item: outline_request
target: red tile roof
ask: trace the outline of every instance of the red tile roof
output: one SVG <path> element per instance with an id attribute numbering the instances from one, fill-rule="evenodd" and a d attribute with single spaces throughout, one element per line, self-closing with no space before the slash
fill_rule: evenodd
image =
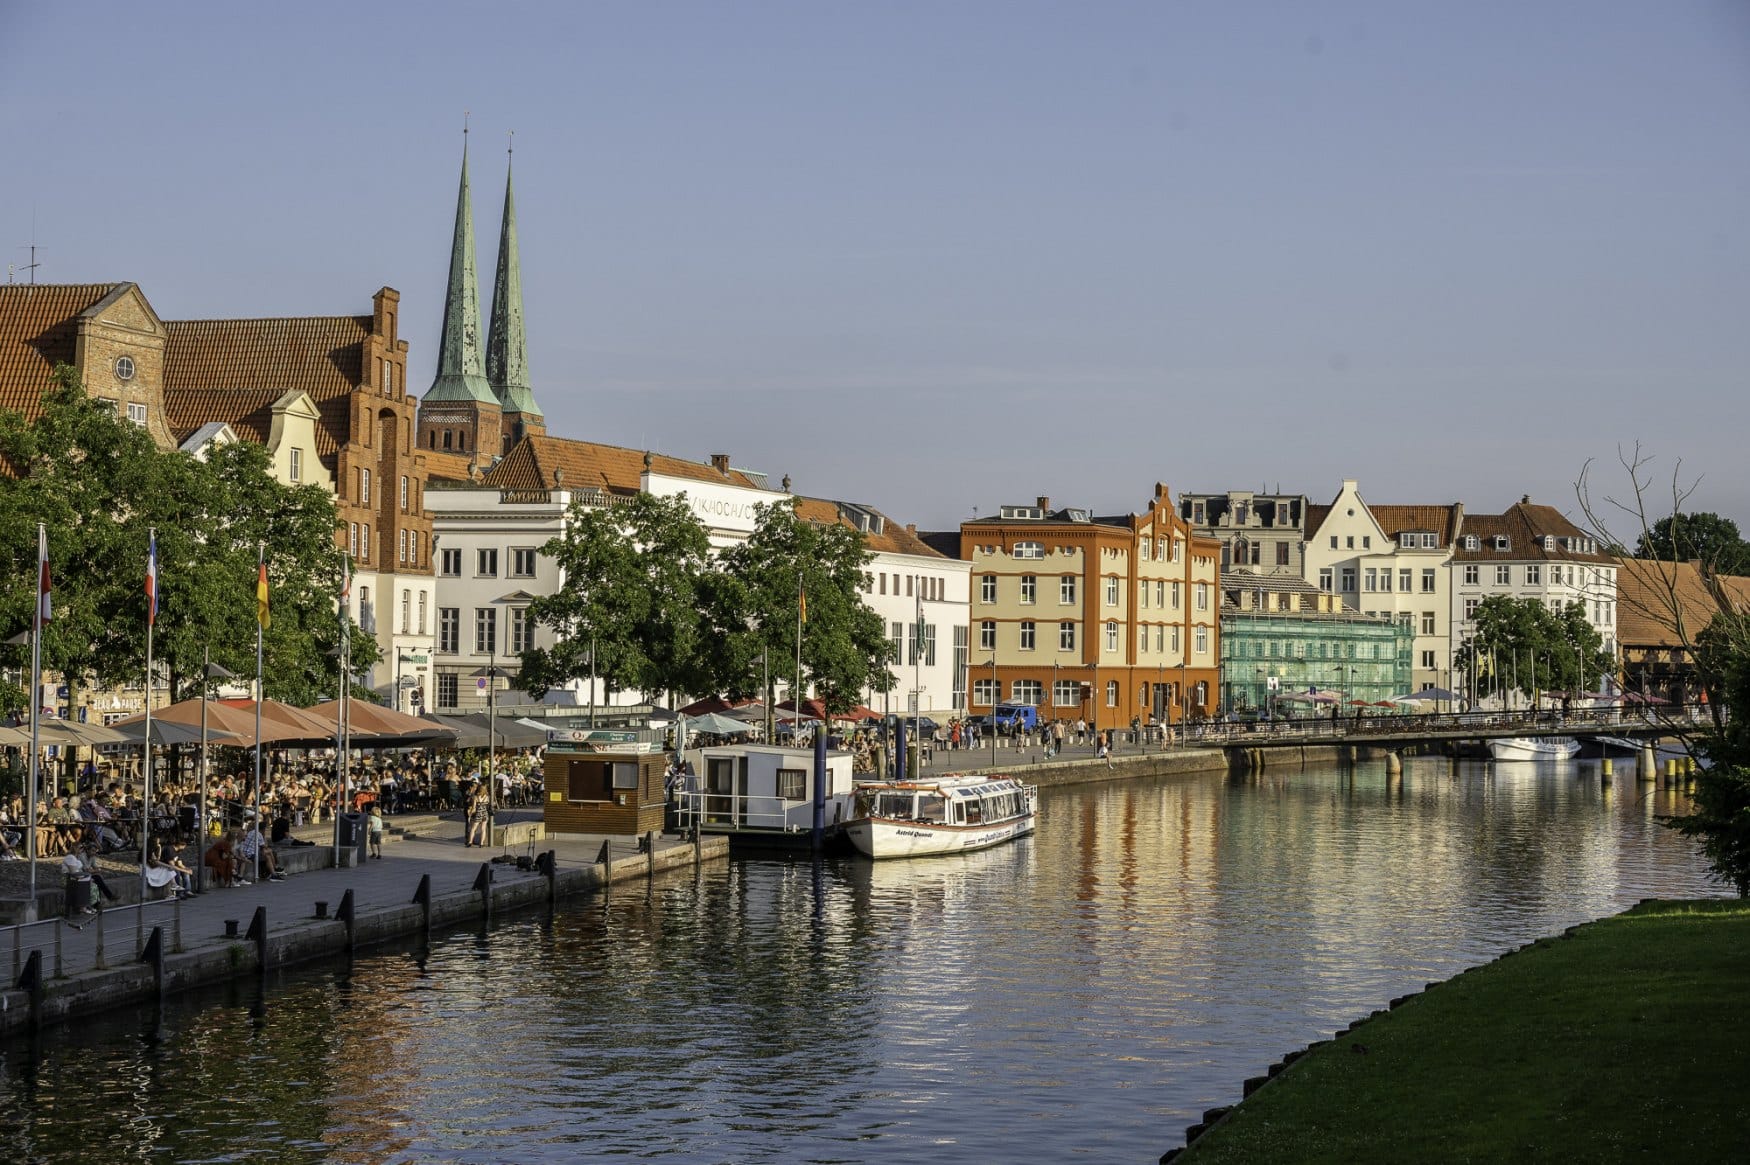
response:
<path id="1" fill-rule="evenodd" d="M 308 392 L 318 409 L 317 452 L 329 465 L 350 432 L 349 395 L 362 381 L 363 344 L 373 325 L 371 316 L 341 316 L 216 320 L 166 321 L 168 332 L 164 371 L 164 397 L 168 422 L 179 441 L 207 421 L 226 421 L 251 440 L 264 441 L 271 425 L 271 404 L 288 391 Z"/>
<path id="2" fill-rule="evenodd" d="M 1582 540 L 1590 537 L 1552 506 L 1520 502 L 1501 515 L 1468 514 L 1464 516 L 1458 544 L 1454 552 L 1454 561 L 1567 561 L 1608 564 L 1614 561 L 1609 554 L 1564 548 L 1563 539 Z M 1479 539 L 1478 550 L 1465 550 L 1463 537 L 1475 535 Z M 1554 549 L 1543 549 L 1544 536 L 1554 536 L 1557 540 Z M 1506 549 L 1495 549 L 1495 538 L 1504 535 L 1507 539 Z"/>
<path id="3" fill-rule="evenodd" d="M 956 557 L 942 554 L 918 535 L 880 512 L 859 503 L 857 507 L 881 518 L 881 530 L 878 534 L 872 530 L 865 532 L 865 547 L 870 551 L 926 557 Z M 851 520 L 836 501 L 798 496 L 797 501 L 797 514 L 806 521 L 821 525 L 834 523 L 856 529 L 856 523 Z"/>
<path id="4" fill-rule="evenodd" d="M 50 386 L 53 367 L 59 363 L 74 363 L 79 315 L 127 285 L 119 283 L 69 285 L 0 284 L 0 408 L 20 413 L 28 420 L 40 416 L 42 395 Z"/>
<path id="5" fill-rule="evenodd" d="M 542 435 L 527 436 L 486 473 L 483 483 L 491 488 L 523 490 L 553 489 L 553 471 L 562 470 L 564 489 L 598 488 L 613 494 L 627 497 L 640 491 L 646 451 Z M 712 466 L 651 453 L 651 470 L 659 474 L 749 488 L 763 488 L 756 481 L 736 469 L 725 475 Z"/>
<path id="6" fill-rule="evenodd" d="M 1671 648 L 1689 645 L 1722 609 L 1750 613 L 1750 577 L 1705 574 L 1695 562 L 1672 562 L 1629 558 L 1612 560 L 1617 566 L 1617 641 L 1625 648 Z"/>

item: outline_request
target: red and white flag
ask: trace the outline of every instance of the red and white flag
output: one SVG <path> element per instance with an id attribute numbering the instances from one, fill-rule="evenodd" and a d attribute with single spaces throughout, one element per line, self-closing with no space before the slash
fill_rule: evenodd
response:
<path id="1" fill-rule="evenodd" d="M 145 592 L 147 603 L 147 619 L 149 627 L 154 624 L 158 605 L 158 575 L 155 534 L 155 530 L 150 534 L 147 569 L 145 583 Z"/>
<path id="2" fill-rule="evenodd" d="M 50 565 L 47 550 L 46 527 L 39 523 L 39 581 L 37 614 L 40 626 L 51 621 L 52 613 L 51 594 L 52 590 Z"/>

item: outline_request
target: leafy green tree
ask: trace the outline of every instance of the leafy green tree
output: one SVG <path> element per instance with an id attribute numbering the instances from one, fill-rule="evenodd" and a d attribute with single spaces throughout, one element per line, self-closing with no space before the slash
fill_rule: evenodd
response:
<path id="1" fill-rule="evenodd" d="M 1481 601 L 1474 616 L 1474 635 L 1457 651 L 1457 666 L 1474 676 L 1479 697 L 1518 691 L 1532 697 L 1539 690 L 1581 690 L 1595 685 L 1601 676 L 1614 669 L 1614 659 L 1604 650 L 1601 636 L 1586 619 L 1583 603 L 1570 603 L 1557 614 L 1538 599 L 1493 595 Z"/>
<path id="2" fill-rule="evenodd" d="M 861 532 L 840 523 L 816 524 L 799 519 L 792 504 L 781 502 L 757 508 L 756 528 L 747 540 L 724 553 L 725 570 L 744 588 L 749 633 L 768 657 L 772 672 L 783 676 L 793 669 L 785 663 L 795 659 L 799 601 L 805 596 L 806 621 L 802 629 L 803 686 L 811 686 L 830 712 L 854 707 L 866 687 L 885 692 L 893 682 L 886 666 L 895 656 L 881 620 L 861 599 L 869 556 Z M 744 653 L 744 658 L 758 660 L 759 651 Z"/>
<path id="3" fill-rule="evenodd" d="M 1743 540 L 1736 522 L 1712 512 L 1678 513 L 1654 521 L 1641 536 L 1636 551 L 1636 557 L 1669 561 L 1699 560 L 1711 572 L 1734 575 L 1750 574 L 1750 543 Z"/>
<path id="4" fill-rule="evenodd" d="M 160 603 L 153 654 L 178 695 L 189 694 L 204 652 L 242 676 L 254 672 L 256 544 L 267 545 L 274 617 L 266 639 L 266 691 L 270 697 L 306 704 L 332 692 L 336 667 L 327 653 L 339 639 L 335 602 L 341 563 L 333 502 L 321 488 L 284 486 L 272 477 L 266 450 L 246 442 L 215 449 L 205 461 L 156 447 L 146 432 L 86 395 L 72 370 L 62 365 L 35 421 L 0 412 L 0 456 L 12 473 L 0 491 L 0 564 L 7 581 L 0 593 L 0 626 L 28 631 L 34 602 L 37 522 L 46 524 L 54 582 L 54 617 L 43 636 L 43 667 L 70 685 L 115 685 L 144 678 L 146 636 L 144 578 L 149 532 L 157 529 Z M 373 639 L 355 634 L 355 664 L 368 664 L 377 654 Z M 11 646 L 8 660 L 28 667 L 28 645 Z"/>
<path id="5" fill-rule="evenodd" d="M 529 616 L 554 634 L 553 646 L 526 650 L 521 657 L 521 683 L 534 693 L 593 674 L 617 689 L 688 693 L 717 690 L 721 677 L 712 670 L 719 653 L 711 641 L 734 616 L 735 592 L 712 580 L 709 538 L 684 498 L 640 494 L 623 504 L 600 509 L 573 502 L 563 533 L 547 542 L 542 551 L 560 565 L 564 580 L 561 590 L 530 602 Z"/>
<path id="6" fill-rule="evenodd" d="M 1664 824 L 1698 841 L 1715 874 L 1733 885 L 1741 897 L 1750 897 L 1750 719 L 1743 710 L 1750 709 L 1750 613 L 1728 610 L 1719 612 L 1697 639 L 1694 657 L 1714 721 L 1697 745 L 1710 764 L 1697 778 L 1691 812 L 1664 819 Z"/>

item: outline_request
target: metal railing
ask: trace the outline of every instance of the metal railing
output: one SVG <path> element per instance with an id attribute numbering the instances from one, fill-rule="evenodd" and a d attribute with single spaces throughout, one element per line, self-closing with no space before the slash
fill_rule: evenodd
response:
<path id="1" fill-rule="evenodd" d="M 152 930 L 168 926 L 172 953 L 182 950 L 182 903 L 179 897 L 105 908 L 99 905 L 93 914 L 69 918 L 63 915 L 0 927 L 0 949 L 9 948 L 9 985 L 17 984 L 24 967 L 33 954 L 40 951 L 46 975 L 57 979 L 140 959 Z"/>

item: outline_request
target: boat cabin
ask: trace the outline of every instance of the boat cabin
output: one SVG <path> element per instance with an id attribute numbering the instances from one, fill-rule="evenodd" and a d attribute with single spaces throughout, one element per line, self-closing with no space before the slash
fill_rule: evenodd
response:
<path id="1" fill-rule="evenodd" d="M 578 733 L 576 739 L 550 739 L 543 766 L 545 796 L 543 817 L 547 832 L 634 835 L 663 830 L 667 798 L 664 778 L 667 765 L 666 757 L 649 744 L 626 740 L 590 739 L 603 733 Z"/>
<path id="2" fill-rule="evenodd" d="M 680 827 L 691 828 L 695 821 L 702 832 L 737 834 L 807 834 L 813 829 L 814 751 L 769 745 L 728 745 L 698 749 L 694 772 L 681 796 Z M 852 753 L 830 751 L 826 752 L 825 823 L 829 830 L 848 814 L 854 783 Z"/>
<path id="3" fill-rule="evenodd" d="M 943 782 L 909 782 L 872 784 L 859 787 L 854 816 L 947 825 L 979 825 L 1008 820 L 1022 815 L 1030 809 L 1026 790 L 1012 781 L 954 784 Z"/>

